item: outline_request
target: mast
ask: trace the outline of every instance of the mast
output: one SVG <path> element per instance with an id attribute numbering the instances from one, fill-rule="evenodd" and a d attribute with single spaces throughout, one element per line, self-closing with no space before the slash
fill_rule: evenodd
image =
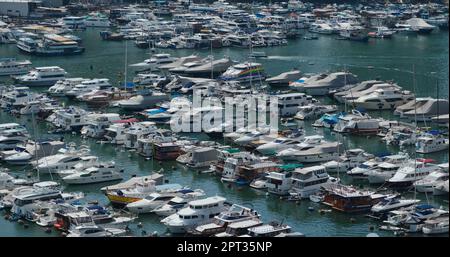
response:
<path id="1" fill-rule="evenodd" d="M 414 100 L 414 115 L 415 121 L 414 123 L 415 133 L 417 133 L 417 104 L 416 87 L 415 68 L 415 64 L 413 64 L 413 82 Z M 414 153 L 414 177 L 416 181 L 417 169 L 417 152 L 415 148 Z M 414 199 L 416 199 L 417 195 L 416 187 L 414 187 Z M 416 141 L 414 145 L 418 144 L 417 143 L 417 135 L 416 137 Z"/>
<path id="2" fill-rule="evenodd" d="M 126 90 L 127 82 L 127 40 L 125 40 L 125 53 L 124 68 L 124 90 Z"/>

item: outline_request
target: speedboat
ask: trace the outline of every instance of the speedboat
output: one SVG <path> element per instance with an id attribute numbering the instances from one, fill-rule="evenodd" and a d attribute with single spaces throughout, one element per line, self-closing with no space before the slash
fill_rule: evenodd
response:
<path id="1" fill-rule="evenodd" d="M 412 160 L 407 163 L 398 169 L 394 176 L 388 180 L 387 179 L 388 184 L 392 187 L 405 187 L 413 185 L 414 182 L 424 178 L 433 172 L 442 169 L 436 165 L 431 163 L 427 159 L 419 160 Z"/>
<path id="2" fill-rule="evenodd" d="M 313 119 L 321 116 L 326 113 L 331 113 L 337 111 L 337 106 L 335 105 L 317 105 L 314 104 L 310 105 L 302 106 L 298 107 L 298 111 L 295 115 L 294 118 L 301 120 Z"/>
<path id="3" fill-rule="evenodd" d="M 253 80 L 256 84 L 259 80 L 263 80 L 265 77 L 264 70 L 261 64 L 257 63 L 250 63 L 246 62 L 248 63 L 243 63 L 234 65 L 226 70 L 221 76 L 220 79 L 226 81 L 233 81 L 248 82 Z"/>
<path id="4" fill-rule="evenodd" d="M 412 199 L 400 199 L 399 195 L 393 195 L 385 198 L 373 206 L 372 205 L 371 211 L 374 213 L 383 213 L 398 209 L 405 207 L 411 206 L 420 202 L 420 200 Z"/>
<path id="5" fill-rule="evenodd" d="M 91 225 L 87 226 L 81 226 L 77 227 L 72 230 L 70 230 L 66 237 L 107 237 L 122 236 L 126 234 L 126 230 L 122 229 L 112 228 L 105 228 L 95 225 Z"/>
<path id="6" fill-rule="evenodd" d="M 23 85 L 30 86 L 51 86 L 55 84 L 59 80 L 64 79 L 67 73 L 65 70 L 57 66 L 51 66 L 47 67 L 37 67 L 31 70 L 28 74 L 15 77 L 14 78 L 18 83 Z"/>
<path id="7" fill-rule="evenodd" d="M 174 197 L 169 201 L 165 204 L 161 206 L 155 208 L 152 212 L 160 216 L 166 217 L 170 215 L 174 214 L 186 206 L 190 201 L 195 200 L 204 196 L 205 196 L 205 194 L 203 190 L 198 189 L 193 191 L 191 190 L 182 190 L 179 195 Z"/>
<path id="8" fill-rule="evenodd" d="M 150 213 L 157 208 L 162 206 L 166 204 L 175 197 L 177 196 L 177 193 L 173 192 L 174 193 L 166 193 L 162 194 L 158 193 L 152 193 L 148 195 L 140 200 L 127 204 L 125 208 L 129 211 L 133 213 L 140 213 L 138 214 L 146 213 Z"/>
<path id="9" fill-rule="evenodd" d="M 63 177 L 62 180 L 67 184 L 88 184 L 106 182 L 120 180 L 122 180 L 122 175 L 116 171 L 115 171 L 114 167 L 112 167 L 100 164 L 95 166 L 86 168 L 69 175 Z"/>
<path id="10" fill-rule="evenodd" d="M 431 173 L 422 179 L 418 180 L 413 183 L 413 185 L 418 192 L 429 193 L 433 192 L 433 188 L 442 182 L 450 180 L 449 179 L 449 175 L 448 171 L 445 171 L 439 170 L 437 171 L 431 172 Z"/>
<path id="11" fill-rule="evenodd" d="M 296 138 L 280 137 L 271 142 L 267 143 L 264 144 L 257 147 L 256 150 L 257 151 L 263 154 L 268 155 L 275 154 L 283 150 L 291 147 L 302 142 L 300 138 Z"/>
<path id="12" fill-rule="evenodd" d="M 140 71 L 149 70 L 153 70 L 158 69 L 160 65 L 168 64 L 173 62 L 177 60 L 177 58 L 173 57 L 172 58 L 170 54 L 160 53 L 162 54 L 155 54 L 149 59 L 147 59 L 142 62 L 129 65 L 129 66 L 134 68 Z"/>

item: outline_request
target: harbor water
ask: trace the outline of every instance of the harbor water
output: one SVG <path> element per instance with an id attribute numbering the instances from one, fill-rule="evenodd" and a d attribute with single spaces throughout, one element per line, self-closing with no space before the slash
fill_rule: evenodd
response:
<path id="1" fill-rule="evenodd" d="M 429 35 L 396 35 L 391 39 L 372 39 L 367 43 L 337 40 L 332 36 L 319 36 L 319 40 L 291 40 L 287 46 L 264 48 L 268 58 L 258 59 L 268 74 L 273 75 L 298 67 L 304 73 L 315 73 L 345 69 L 357 75 L 360 80 L 374 79 L 393 80 L 405 89 L 412 91 L 419 97 L 429 96 L 448 99 L 448 82 L 449 74 L 448 31 L 436 31 Z M 53 138 L 63 136 L 66 142 L 73 142 L 90 146 L 92 154 L 97 155 L 102 161 L 114 160 L 120 169 L 124 169 L 125 180 L 134 175 L 147 175 L 164 167 L 164 178 L 170 183 L 177 183 L 194 188 L 201 188 L 209 195 L 222 195 L 230 202 L 248 205 L 260 212 L 264 222 L 275 220 L 289 224 L 294 230 L 303 233 L 307 236 L 364 236 L 371 232 L 371 226 L 379 236 L 393 236 L 392 232 L 379 231 L 377 227 L 381 224 L 362 215 L 350 215 L 333 211 L 321 214 L 317 211 L 325 206 L 307 201 L 289 202 L 247 187 L 229 186 L 222 183 L 218 177 L 192 170 L 174 161 L 160 163 L 156 160 L 146 159 L 123 148 L 107 144 L 101 144 L 91 139 L 81 139 L 79 135 L 68 134 L 58 135 L 48 134 L 49 126 L 43 122 L 37 122 L 35 127 L 30 116 L 13 117 L 0 110 L 0 123 L 15 122 L 26 125 L 32 135 L 38 138 Z M 28 59 L 36 66 L 59 66 L 67 71 L 70 77 L 108 78 L 117 86 L 123 85 L 126 66 L 148 58 L 152 54 L 149 49 L 139 49 L 130 41 L 101 41 L 98 28 L 75 33 L 83 39 L 83 45 L 86 49 L 85 53 L 77 56 L 45 57 L 29 56 L 21 54 L 14 44 L 0 46 L 0 57 L 14 57 L 18 59 Z M 336 135 L 325 129 L 313 129 L 309 121 L 301 124 L 305 129 L 307 135 L 322 134 L 327 138 L 337 140 L 343 143 L 346 149 L 361 148 L 373 154 L 385 152 L 395 153 L 399 151 L 399 147 L 389 147 L 376 136 L 369 137 Z M 25 228 L 17 222 L 12 222 L 0 218 L 0 236 L 56 236 L 55 231 L 48 235 L 43 228 L 36 226 Z M 137 228 L 135 223 L 131 228 L 138 237 L 144 229 L 149 234 L 156 230 L 161 235 L 166 234 L 166 228 L 160 222 L 160 218 L 152 214 L 139 216 L 138 222 L 143 224 L 143 228 Z M 83 191 L 89 200 L 97 200 L 103 204 L 108 204 L 108 199 L 98 190 L 107 184 L 100 184 L 65 187 L 65 191 Z M 217 57 L 228 56 L 237 61 L 244 61 L 249 53 L 249 49 L 224 48 L 213 50 L 213 55 Z M 169 53 L 173 56 L 181 57 L 194 53 L 204 56 L 210 55 L 210 49 L 196 50 L 177 50 L 165 49 L 156 51 Z M 425 202 L 448 209 L 448 199 L 436 196 L 417 194 L 417 197 Z M 439 163 L 448 162 L 448 151 L 425 155 Z M 29 167 L 11 167 L 1 164 L 11 169 L 13 174 L 24 175 L 32 172 Z M 391 111 L 371 112 L 372 116 L 392 119 L 396 118 Z M 347 185 L 353 182 L 344 174 L 337 174 Z M 134 74 L 131 69 L 126 72 L 128 82 L 132 80 Z M 207 136 L 199 134 L 193 136 L 207 140 Z M 1 78 L 4 84 L 11 82 L 8 78 Z M 405 196 L 414 197 L 414 192 L 407 192 Z M 332 100 L 319 98 L 326 103 Z M 41 180 L 53 178 L 41 176 Z M 36 88 L 38 92 L 46 88 Z M 418 154 L 417 158 L 424 156 Z"/>

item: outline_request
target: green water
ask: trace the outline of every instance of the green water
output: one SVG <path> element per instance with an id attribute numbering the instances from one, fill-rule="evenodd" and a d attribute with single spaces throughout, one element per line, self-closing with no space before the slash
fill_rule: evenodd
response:
<path id="1" fill-rule="evenodd" d="M 358 76 L 361 80 L 379 78 L 385 80 L 394 80 L 403 88 L 414 91 L 412 70 L 415 69 L 416 95 L 448 98 L 448 32 L 437 31 L 427 36 L 417 36 L 395 35 L 393 39 L 372 39 L 367 43 L 336 40 L 331 36 L 319 36 L 318 40 L 298 40 L 290 41 L 288 46 L 260 49 L 267 53 L 268 59 L 258 59 L 264 66 L 268 74 L 273 75 L 295 67 L 306 73 L 341 70 L 345 68 Z M 284 201 L 275 196 L 267 196 L 262 192 L 245 187 L 228 187 L 220 182 L 219 178 L 208 174 L 200 174 L 174 162 L 165 162 L 160 164 L 156 161 L 148 160 L 115 146 L 98 144 L 93 140 L 83 140 L 77 135 L 65 134 L 65 140 L 89 145 L 93 154 L 98 156 L 103 160 L 114 160 L 119 167 L 125 169 L 125 177 L 128 178 L 132 175 L 145 175 L 163 167 L 165 177 L 171 183 L 178 183 L 195 188 L 202 188 L 209 195 L 222 195 L 232 202 L 251 205 L 261 213 L 264 221 L 278 220 L 286 222 L 296 231 L 302 232 L 307 236 L 365 236 L 369 232 L 369 227 L 380 224 L 361 215 L 351 215 L 335 212 L 320 215 L 317 210 L 325 207 L 304 200 L 299 204 Z M 56 57 L 41 57 L 29 56 L 19 53 L 14 45 L 0 45 L 0 57 L 15 57 L 21 59 L 30 59 L 34 66 L 42 66 L 57 65 L 63 68 L 73 77 L 77 76 L 94 78 L 107 77 L 118 86 L 123 81 L 125 42 L 111 42 L 101 41 L 97 29 L 90 29 L 76 34 L 82 38 L 87 51 L 81 56 Z M 347 148 L 362 148 L 372 153 L 387 152 L 398 152 L 398 147 L 388 147 L 376 137 L 338 137 Z M 56 232 L 47 235 L 42 228 L 33 225 L 26 229 L 20 225 L 0 218 L 0 236 L 56 236 Z M 144 226 L 141 230 L 132 225 L 133 234 L 140 236 L 142 229 L 149 233 L 155 231 L 164 234 L 166 229 L 155 215 L 142 215 L 139 220 Z M 85 191 L 89 200 L 96 200 L 107 205 L 107 200 L 98 190 L 107 184 L 80 186 L 68 186 L 65 191 Z M 129 64 L 139 62 L 149 57 L 149 50 L 136 48 L 130 40 L 127 48 Z M 245 60 L 249 51 L 245 49 L 226 48 L 214 50 L 214 56 L 221 57 L 225 55 L 237 60 Z M 0 110 L 0 123 L 14 121 L 26 124 L 33 135 L 31 117 L 13 117 Z M 177 56 L 183 56 L 193 53 L 205 56 L 211 53 L 207 50 L 159 50 Z M 304 126 L 308 134 L 322 134 L 327 138 L 335 140 L 337 136 L 323 129 L 314 130 L 307 121 Z M 37 135 L 44 138 L 53 136 L 46 134 L 49 125 L 40 122 L 37 126 Z M 440 162 L 448 161 L 448 151 L 426 155 Z M 431 204 L 449 206 L 447 201 L 441 197 L 428 196 L 428 200 Z M 394 119 L 392 112 L 372 112 L 372 116 L 381 116 Z M 27 168 L 10 167 L 15 174 L 27 174 Z M 393 236 L 390 232 L 376 231 L 381 236 Z M 132 81 L 133 72 L 129 69 L 127 81 Z M 342 180 L 347 183 L 353 183 L 343 175 Z M 427 201 L 425 195 L 418 195 L 422 200 Z M 311 206 L 316 209 L 312 212 L 307 209 Z M 2 78 L 5 83 L 10 81 L 6 78 Z"/>

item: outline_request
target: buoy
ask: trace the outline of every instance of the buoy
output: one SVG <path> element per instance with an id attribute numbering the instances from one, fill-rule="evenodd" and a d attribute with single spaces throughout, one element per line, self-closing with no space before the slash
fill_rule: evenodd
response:
<path id="1" fill-rule="evenodd" d="M 269 196 L 269 192 L 266 192 L 265 195 L 268 196 Z"/>
<path id="2" fill-rule="evenodd" d="M 314 211 L 314 207 L 311 206 L 309 207 L 308 208 L 309 211 Z"/>
<path id="3" fill-rule="evenodd" d="M 138 228 L 142 228 L 143 226 L 143 225 L 140 221 L 137 226 Z"/>
<path id="4" fill-rule="evenodd" d="M 284 198 L 281 196 L 278 198 L 281 200 Z"/>

